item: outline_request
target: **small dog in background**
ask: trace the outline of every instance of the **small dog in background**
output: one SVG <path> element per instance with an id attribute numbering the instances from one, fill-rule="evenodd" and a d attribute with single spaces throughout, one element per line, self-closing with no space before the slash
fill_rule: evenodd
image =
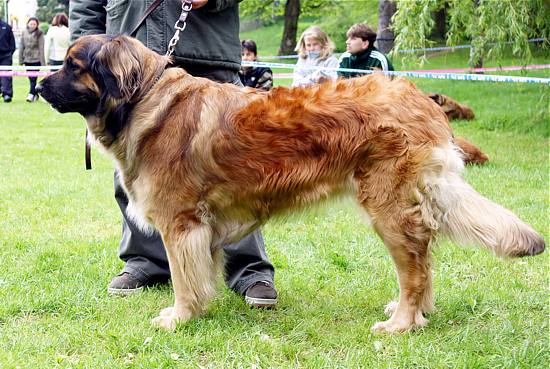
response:
<path id="1" fill-rule="evenodd" d="M 466 105 L 461 104 L 454 100 L 448 96 L 440 94 L 434 93 L 427 95 L 439 105 L 447 116 L 449 120 L 459 119 L 470 120 L 474 119 L 475 115 L 472 109 Z"/>
<path id="2" fill-rule="evenodd" d="M 489 160 L 489 157 L 478 148 L 478 147 L 462 137 L 455 136 L 453 139 L 454 143 L 461 149 L 463 153 L 463 157 L 465 164 L 474 164 L 481 165 L 485 163 Z"/>
<path id="3" fill-rule="evenodd" d="M 437 105 L 439 105 L 449 120 L 459 119 L 470 120 L 474 119 L 475 115 L 472 109 L 466 105 L 458 103 L 458 102 L 448 96 L 442 94 L 432 93 L 427 96 L 432 99 Z M 454 142 L 462 151 L 465 164 L 474 164 L 481 165 L 488 161 L 489 157 L 478 147 L 464 138 L 455 136 L 454 138 Z"/>

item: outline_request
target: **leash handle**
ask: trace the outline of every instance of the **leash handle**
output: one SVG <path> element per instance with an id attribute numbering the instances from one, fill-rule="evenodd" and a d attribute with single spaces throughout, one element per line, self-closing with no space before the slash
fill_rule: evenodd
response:
<path id="1" fill-rule="evenodd" d="M 91 162 L 91 149 L 90 144 L 88 140 L 89 131 L 86 129 L 85 148 L 85 162 L 86 170 L 90 170 L 92 169 Z"/>
<path id="2" fill-rule="evenodd" d="M 170 56 L 174 53 L 175 47 L 179 40 L 179 36 L 180 32 L 186 28 L 186 20 L 189 13 L 192 9 L 192 0 L 182 0 L 182 4 L 181 8 L 182 10 L 179 18 L 174 25 L 175 31 L 174 35 L 171 39 L 169 43 L 167 51 L 165 55 Z"/>
<path id="3" fill-rule="evenodd" d="M 136 34 L 141 25 L 143 24 L 145 20 L 164 0 L 155 0 L 149 7 L 145 12 L 131 32 L 128 34 L 134 38 Z"/>

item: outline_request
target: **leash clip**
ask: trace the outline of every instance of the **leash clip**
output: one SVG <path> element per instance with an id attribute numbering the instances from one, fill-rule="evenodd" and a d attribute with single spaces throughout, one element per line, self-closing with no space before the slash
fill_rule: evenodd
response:
<path id="1" fill-rule="evenodd" d="M 179 18 L 174 25 L 175 31 L 174 35 L 170 41 L 167 49 L 166 56 L 171 56 L 174 51 L 175 47 L 179 40 L 179 33 L 186 28 L 186 20 L 189 13 L 192 9 L 192 0 L 182 0 L 182 5 L 181 7 L 182 11 Z"/>

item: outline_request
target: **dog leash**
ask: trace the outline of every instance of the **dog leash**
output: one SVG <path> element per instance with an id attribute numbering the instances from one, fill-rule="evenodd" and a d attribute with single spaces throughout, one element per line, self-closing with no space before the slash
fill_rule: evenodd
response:
<path id="1" fill-rule="evenodd" d="M 186 25 L 186 20 L 189 14 L 193 7 L 192 0 L 181 0 L 181 13 L 179 17 L 174 26 L 175 32 L 169 43 L 165 56 L 171 56 L 174 51 L 175 47 L 179 40 L 179 34 L 185 29 Z M 155 0 L 146 10 L 136 25 L 130 33 L 130 36 L 135 37 L 138 30 L 147 18 L 164 0 Z"/>
<path id="2" fill-rule="evenodd" d="M 181 13 L 174 26 L 175 32 L 169 43 L 165 56 L 172 56 L 176 46 L 180 39 L 179 35 L 186 27 L 186 20 L 192 8 L 192 0 L 181 0 Z M 145 20 L 164 0 L 155 0 L 146 10 L 138 22 L 129 35 L 135 37 L 137 31 L 141 26 Z M 85 164 L 86 170 L 92 170 L 91 161 L 91 147 L 88 139 L 89 133 L 87 128 L 86 131 L 85 154 Z"/>
<path id="3" fill-rule="evenodd" d="M 181 8 L 182 10 L 179 18 L 176 22 L 174 26 L 175 30 L 174 36 L 170 40 L 166 54 L 166 56 L 171 56 L 174 51 L 175 47 L 179 40 L 179 36 L 180 32 L 186 28 L 186 20 L 189 13 L 192 9 L 192 0 L 182 0 L 182 4 Z"/>

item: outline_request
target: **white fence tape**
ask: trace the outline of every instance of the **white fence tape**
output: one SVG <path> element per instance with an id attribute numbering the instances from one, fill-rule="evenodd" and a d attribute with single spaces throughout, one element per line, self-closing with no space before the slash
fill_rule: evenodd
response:
<path id="1" fill-rule="evenodd" d="M 513 76 L 489 75 L 474 74 L 452 73 L 441 73 L 410 71 L 381 71 L 378 73 L 383 73 L 387 75 L 420 78 L 446 79 L 457 80 L 500 82 L 527 83 L 535 83 L 550 84 L 550 78 L 523 77 Z M 281 63 L 253 62 L 244 62 L 243 60 L 242 65 L 244 66 L 265 67 L 287 69 L 295 69 L 296 65 Z M 305 67 L 301 66 L 302 69 L 315 70 L 322 70 L 342 72 L 347 72 L 367 74 L 376 73 L 372 70 L 341 68 L 313 67 Z"/>

